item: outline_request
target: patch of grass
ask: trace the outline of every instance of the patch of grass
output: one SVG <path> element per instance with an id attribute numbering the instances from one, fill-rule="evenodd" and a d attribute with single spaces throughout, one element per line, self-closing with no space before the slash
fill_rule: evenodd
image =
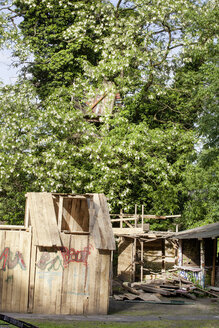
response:
<path id="1" fill-rule="evenodd" d="M 75 321 L 67 323 L 49 322 L 45 322 L 33 321 L 29 322 L 40 328 L 137 328 L 135 327 L 142 328 L 199 328 L 219 328 L 219 322 L 216 320 L 197 321 L 197 320 L 193 321 L 185 320 L 180 321 L 172 320 L 164 320 L 160 321 L 156 320 L 156 321 L 132 322 L 123 323 L 125 322 L 101 322 L 79 321 Z"/>

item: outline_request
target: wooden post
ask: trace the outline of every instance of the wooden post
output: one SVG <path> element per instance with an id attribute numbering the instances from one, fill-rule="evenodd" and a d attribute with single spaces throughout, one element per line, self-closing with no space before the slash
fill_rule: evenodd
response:
<path id="1" fill-rule="evenodd" d="M 201 283 L 200 281 L 202 288 L 204 288 L 205 282 L 205 256 L 204 241 L 202 238 L 200 241 L 200 260 L 201 276 Z"/>
<path id="2" fill-rule="evenodd" d="M 178 266 L 182 266 L 183 264 L 183 260 L 182 245 L 182 241 L 180 238 L 179 242 L 178 253 Z"/>
<path id="3" fill-rule="evenodd" d="M 62 225 L 62 220 L 63 204 L 63 197 L 61 196 L 59 196 L 59 203 L 58 218 L 58 227 L 59 231 L 61 231 Z"/>
<path id="4" fill-rule="evenodd" d="M 142 230 L 144 230 L 144 205 L 142 205 Z"/>
<path id="5" fill-rule="evenodd" d="M 132 278 L 133 282 L 135 282 L 136 268 L 136 238 L 135 236 L 133 243 L 133 251 L 132 266 Z"/>
<path id="6" fill-rule="evenodd" d="M 140 243 L 141 245 L 141 282 L 143 282 L 143 269 L 144 255 L 144 250 L 143 245 L 144 247 L 144 243 L 141 239 Z"/>
<path id="7" fill-rule="evenodd" d="M 26 196 L 27 198 L 26 199 L 25 214 L 24 225 L 26 229 L 29 227 L 29 222 L 30 224 L 29 219 L 30 219 L 29 204 L 28 197 Z"/>
<path id="8" fill-rule="evenodd" d="M 113 294 L 113 251 L 111 251 L 110 254 L 110 263 L 111 261 L 110 268 L 110 296 L 114 295 Z"/>
<path id="9" fill-rule="evenodd" d="M 166 272 L 165 271 L 165 239 L 162 239 L 162 273 Z"/>
<path id="10" fill-rule="evenodd" d="M 217 247 L 217 239 L 216 237 L 213 241 L 213 259 L 212 266 L 211 281 L 211 286 L 215 286 L 215 279 L 216 267 L 216 263 Z"/>
<path id="11" fill-rule="evenodd" d="M 123 211 L 124 210 L 120 209 L 120 217 L 122 220 L 123 216 Z M 124 227 L 123 226 L 123 222 L 121 219 L 120 224 L 120 228 Z"/>
<path id="12" fill-rule="evenodd" d="M 137 204 L 135 204 L 135 229 L 137 226 Z"/>

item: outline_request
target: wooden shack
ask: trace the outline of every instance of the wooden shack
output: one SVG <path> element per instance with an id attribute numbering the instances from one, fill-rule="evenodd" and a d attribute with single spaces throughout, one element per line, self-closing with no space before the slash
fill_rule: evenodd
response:
<path id="1" fill-rule="evenodd" d="M 177 246 L 174 239 L 169 239 L 169 237 L 173 235 L 173 232 L 163 231 L 151 231 L 149 223 L 145 223 L 146 220 L 161 220 L 174 219 L 180 217 L 180 215 L 159 216 L 155 215 L 144 215 L 144 205 L 141 206 L 141 214 L 137 214 L 137 205 L 135 205 L 135 214 L 126 214 L 121 210 L 120 214 L 110 214 L 114 217 L 111 221 L 113 228 L 114 235 L 116 236 L 118 242 L 117 263 L 117 276 L 122 280 L 131 282 L 138 281 L 145 281 L 155 279 L 161 276 L 166 270 L 173 269 L 177 261 Z"/>
<path id="2" fill-rule="evenodd" d="M 78 195 L 43 193 L 28 193 L 26 203 L 25 222 L 24 226 L 0 226 L 0 310 L 4 312 L 28 312 L 48 314 L 106 314 L 108 310 L 110 278 L 111 252 L 115 249 L 115 245 L 106 198 L 103 194 L 92 194 Z"/>
<path id="3" fill-rule="evenodd" d="M 178 254 L 178 268 L 180 275 L 187 279 L 195 281 L 199 283 L 203 287 L 207 285 L 215 286 L 219 286 L 219 270 L 218 255 L 219 257 L 218 249 L 219 227 L 219 223 L 213 223 L 215 224 L 210 224 L 196 228 L 179 232 L 173 237 L 177 239 L 179 243 Z"/>

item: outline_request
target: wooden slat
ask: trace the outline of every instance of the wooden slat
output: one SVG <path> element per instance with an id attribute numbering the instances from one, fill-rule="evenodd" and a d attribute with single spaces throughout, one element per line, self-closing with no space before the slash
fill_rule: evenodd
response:
<path id="1" fill-rule="evenodd" d="M 115 242 L 113 233 L 110 221 L 109 213 L 107 205 L 107 202 L 105 197 L 104 194 L 94 194 L 93 197 L 93 202 L 94 208 L 93 215 L 90 215 L 90 232 L 92 235 L 97 249 L 114 250 L 115 250 Z"/>
<path id="2" fill-rule="evenodd" d="M 33 239 L 32 228 L 30 232 L 31 236 L 30 253 L 29 269 L 29 273 L 28 292 L 28 307 L 27 305 L 28 312 L 33 312 L 34 304 L 34 292 L 35 282 L 36 266 L 36 262 L 37 248 L 33 243 Z"/>
<path id="3" fill-rule="evenodd" d="M 22 230 L 26 231 L 28 229 L 24 226 L 14 225 L 0 225 L 0 230 Z"/>
<path id="4" fill-rule="evenodd" d="M 122 234 L 123 235 L 128 234 L 126 235 L 131 234 L 142 234 L 145 232 L 141 229 L 143 228 L 112 228 L 114 234 L 118 235 Z"/>
<path id="5" fill-rule="evenodd" d="M 53 201 L 52 196 L 50 193 L 46 193 L 45 195 L 41 195 L 41 199 L 43 199 L 44 205 L 45 220 L 45 224 L 48 225 L 48 228 L 50 236 L 52 242 L 52 246 L 62 247 L 60 246 L 62 246 L 60 238 L 59 231 L 57 226 L 56 215 Z"/>
<path id="6" fill-rule="evenodd" d="M 27 229 L 28 228 L 30 219 L 29 212 L 29 202 L 27 197 L 26 199 L 25 212 L 24 225 Z"/>
<path id="7" fill-rule="evenodd" d="M 58 227 L 59 231 L 61 231 L 62 225 L 62 221 L 63 205 L 63 197 L 61 196 L 59 196 L 59 203 L 58 218 Z"/>
<path id="8" fill-rule="evenodd" d="M 0 308 L 2 312 L 4 306 L 3 299 L 3 286 L 4 282 L 3 275 L 4 271 L 2 270 L 3 264 L 3 258 L 0 262 Z M 4 231 L 0 231 L 0 255 L 2 255 L 3 250 L 4 252 L 5 242 L 5 236 L 6 232 Z"/>

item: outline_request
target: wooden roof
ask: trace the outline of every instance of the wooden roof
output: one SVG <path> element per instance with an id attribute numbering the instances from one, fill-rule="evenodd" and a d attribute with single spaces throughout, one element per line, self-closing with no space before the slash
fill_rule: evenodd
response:
<path id="1" fill-rule="evenodd" d="M 208 238 L 214 238 L 219 237 L 219 221 L 218 223 L 210 224 L 206 225 L 196 228 L 179 232 L 173 235 L 175 236 L 172 236 L 178 239 L 192 239 L 199 238 L 197 239 Z"/>

